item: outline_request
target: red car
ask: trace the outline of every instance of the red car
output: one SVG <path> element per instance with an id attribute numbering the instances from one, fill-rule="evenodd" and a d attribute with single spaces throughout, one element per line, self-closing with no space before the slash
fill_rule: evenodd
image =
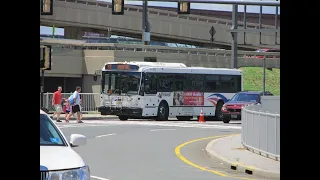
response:
<path id="1" fill-rule="evenodd" d="M 280 49 L 259 49 L 254 52 L 280 52 Z M 266 56 L 266 58 L 280 58 L 280 54 L 279 56 L 274 56 L 276 57 L 272 56 Z M 262 59 L 265 57 L 263 56 L 256 56 L 256 58 Z M 246 58 L 253 58 L 253 56 L 246 56 Z"/>
<path id="2" fill-rule="evenodd" d="M 239 92 L 232 97 L 229 101 L 222 106 L 221 113 L 221 118 L 224 123 L 229 123 L 232 119 L 236 120 L 240 120 L 241 118 L 241 111 L 242 107 L 249 104 L 253 104 L 260 103 L 261 101 L 261 97 L 263 94 L 263 92 L 243 91 L 244 92 Z M 265 92 L 266 97 L 267 95 L 272 96 L 273 94 L 269 92 Z"/>

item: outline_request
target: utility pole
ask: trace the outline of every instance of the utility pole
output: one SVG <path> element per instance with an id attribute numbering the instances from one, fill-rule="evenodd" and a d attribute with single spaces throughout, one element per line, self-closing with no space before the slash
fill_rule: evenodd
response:
<path id="1" fill-rule="evenodd" d="M 232 42 L 231 49 L 232 47 L 231 62 L 231 68 L 238 68 L 237 58 L 238 44 L 238 32 L 231 32 L 232 38 Z M 237 21 L 238 14 L 238 5 L 234 4 L 233 6 L 232 13 L 232 28 L 233 30 L 237 30 L 238 28 L 238 19 Z"/>
<path id="2" fill-rule="evenodd" d="M 40 67 L 41 71 L 40 92 L 40 108 L 44 110 L 48 110 L 45 108 L 44 107 L 44 84 L 44 73 L 45 69 L 50 70 L 51 70 L 51 47 L 49 50 L 50 52 L 47 51 L 47 48 L 41 48 L 41 45 L 40 47 Z M 53 15 L 53 0 L 41 0 L 40 3 L 40 15 Z M 53 31 L 52 29 L 53 37 L 54 39 L 54 34 L 55 28 L 53 25 Z M 49 62 L 49 65 L 46 63 Z M 41 64 L 42 61 L 43 64 Z"/>
<path id="3" fill-rule="evenodd" d="M 150 30 L 148 18 L 148 1 L 146 0 L 144 0 L 143 3 L 142 21 L 142 37 L 143 41 L 142 39 L 144 45 L 149 45 L 150 43 Z"/>

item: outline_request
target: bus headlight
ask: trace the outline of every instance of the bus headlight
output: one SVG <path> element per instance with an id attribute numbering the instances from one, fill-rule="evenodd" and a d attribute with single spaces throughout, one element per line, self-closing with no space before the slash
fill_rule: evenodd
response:
<path id="1" fill-rule="evenodd" d="M 49 174 L 49 180 L 90 180 L 90 171 L 88 166 L 84 166 L 84 167 L 76 169 L 67 170 L 59 171 L 50 171 Z"/>

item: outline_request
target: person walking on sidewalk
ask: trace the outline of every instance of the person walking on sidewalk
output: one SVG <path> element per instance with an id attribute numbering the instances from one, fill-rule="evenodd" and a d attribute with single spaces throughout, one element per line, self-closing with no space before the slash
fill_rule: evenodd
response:
<path id="1" fill-rule="evenodd" d="M 77 116 L 77 122 L 80 123 L 84 123 L 81 121 L 80 104 L 80 97 L 79 93 L 81 92 L 81 87 L 77 86 L 75 91 L 71 96 L 69 100 L 69 102 L 71 106 L 71 111 L 68 115 L 66 119 L 66 121 L 69 121 L 69 118 L 74 114 L 78 115 Z"/>
<path id="2" fill-rule="evenodd" d="M 52 100 L 52 104 L 55 110 L 54 115 L 53 113 L 53 117 L 55 114 L 57 117 L 56 122 L 61 122 L 60 117 L 61 111 L 62 113 L 62 108 L 61 104 L 62 100 L 62 93 L 61 95 L 62 88 L 63 87 L 59 86 L 57 91 L 55 92 L 54 92 Z"/>
<path id="3" fill-rule="evenodd" d="M 66 120 L 67 118 L 67 117 L 71 110 L 71 107 L 69 102 L 68 99 L 65 99 L 64 108 L 63 109 L 65 113 L 65 117 L 66 122 L 69 122 Z"/>

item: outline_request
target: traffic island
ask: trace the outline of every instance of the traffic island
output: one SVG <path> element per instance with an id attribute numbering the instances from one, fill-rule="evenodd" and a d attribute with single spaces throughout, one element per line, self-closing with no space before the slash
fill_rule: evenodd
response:
<path id="1" fill-rule="evenodd" d="M 224 166 L 228 167 L 232 170 L 242 172 L 247 174 L 261 177 L 271 179 L 280 179 L 280 162 L 260 155 L 254 153 L 248 150 L 242 146 L 241 141 L 241 135 L 235 135 L 216 139 L 208 143 L 206 150 L 207 155 L 211 158 L 220 162 Z"/>

